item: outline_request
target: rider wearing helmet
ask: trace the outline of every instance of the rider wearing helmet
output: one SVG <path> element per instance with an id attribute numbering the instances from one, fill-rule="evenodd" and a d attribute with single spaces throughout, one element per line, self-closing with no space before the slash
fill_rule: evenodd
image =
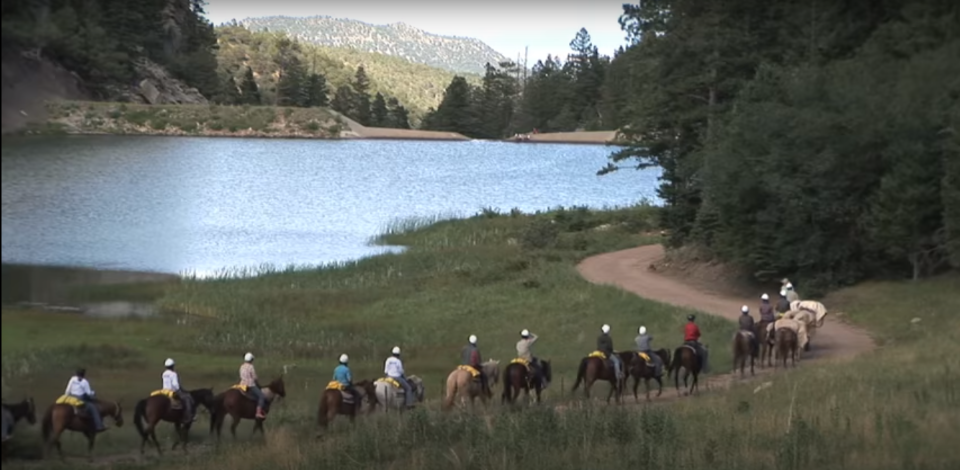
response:
<path id="1" fill-rule="evenodd" d="M 195 420 L 192 397 L 181 388 L 178 374 L 175 370 L 175 361 L 171 358 L 167 358 L 164 364 L 165 369 L 161 376 L 163 385 L 161 389 L 173 391 L 183 406 L 182 422 L 186 424 Z"/>
<path id="2" fill-rule="evenodd" d="M 256 419 L 265 419 L 265 397 L 260 387 L 255 369 L 253 365 L 254 355 L 248 352 L 244 357 L 244 362 L 239 369 L 240 381 L 240 385 L 245 386 L 248 392 L 257 398 Z"/>
<path id="3" fill-rule="evenodd" d="M 386 376 L 397 381 L 404 390 L 405 406 L 411 409 L 414 405 L 414 398 L 413 390 L 406 378 L 403 366 L 400 357 L 401 351 L 399 347 L 395 346 L 391 352 L 391 356 L 386 359 L 384 369 Z"/>
<path id="4" fill-rule="evenodd" d="M 739 318 L 739 330 L 749 332 L 751 351 L 755 353 L 758 345 L 756 336 L 755 323 L 753 318 L 750 314 L 749 308 L 746 304 L 741 307 L 741 315 Z"/>
<path id="5" fill-rule="evenodd" d="M 794 302 L 800 300 L 798 293 L 795 290 L 793 284 L 786 278 L 782 280 L 782 285 L 783 289 L 786 293 L 786 297 L 789 302 Z"/>
<path id="6" fill-rule="evenodd" d="M 761 297 L 761 304 L 759 310 L 760 316 L 760 320 L 761 324 L 766 323 L 771 323 L 776 320 L 774 309 L 770 302 L 769 297 L 765 292 Z"/>
<path id="7" fill-rule="evenodd" d="M 615 373 L 618 380 L 623 378 L 622 364 L 619 357 L 614 353 L 613 340 L 609 335 L 610 329 L 610 325 L 604 324 L 601 328 L 601 333 L 597 339 L 597 350 L 603 352 L 609 361 L 611 361 L 614 367 Z"/>
<path id="8" fill-rule="evenodd" d="M 655 367 L 655 376 L 660 376 L 662 372 L 663 361 L 661 357 L 653 352 L 651 344 L 652 344 L 653 337 L 647 333 L 645 326 L 640 326 L 638 330 L 638 336 L 634 339 L 637 345 L 638 351 L 647 354 L 653 362 Z"/>
<path id="9" fill-rule="evenodd" d="M 94 397 L 95 393 L 91 388 L 89 383 L 85 377 L 85 369 L 80 368 L 69 381 L 65 390 L 64 394 L 81 400 L 94 425 L 95 432 L 102 432 L 106 430 L 104 426 L 102 418 Z"/>
<path id="10" fill-rule="evenodd" d="M 788 299 L 788 292 L 784 289 L 780 291 L 780 297 L 777 304 L 776 308 L 776 312 L 779 314 L 778 317 L 781 317 L 790 310 L 790 302 Z"/>
<path id="11" fill-rule="evenodd" d="M 528 329 L 523 329 L 520 333 L 521 339 L 516 343 L 517 357 L 529 362 L 532 370 L 533 375 L 536 380 L 542 380 L 541 374 L 542 374 L 538 359 L 533 355 L 532 350 L 534 343 L 538 340 L 538 336 L 532 333 Z"/>
<path id="12" fill-rule="evenodd" d="M 347 354 L 340 354 L 338 366 L 334 368 L 333 376 L 333 380 L 341 384 L 347 392 L 352 394 L 354 397 L 356 405 L 359 408 L 361 401 L 361 397 L 353 385 L 352 380 L 352 374 L 349 368 L 348 363 L 349 359 Z"/>
<path id="13" fill-rule="evenodd" d="M 702 356 L 702 362 L 701 372 L 708 373 L 709 369 L 708 364 L 708 353 L 707 349 L 703 347 L 699 341 L 701 334 L 699 329 L 695 322 L 695 316 L 691 314 L 687 316 L 688 322 L 685 326 L 684 340 L 686 344 L 693 346 L 697 351 L 698 355 Z"/>
<path id="14" fill-rule="evenodd" d="M 481 385 L 482 393 L 492 398 L 492 392 L 489 387 L 488 382 L 488 378 L 484 372 L 482 366 L 482 361 L 481 354 L 477 345 L 477 337 L 471 334 L 468 339 L 468 344 L 462 349 L 461 356 L 461 365 L 470 366 L 478 372 Z"/>

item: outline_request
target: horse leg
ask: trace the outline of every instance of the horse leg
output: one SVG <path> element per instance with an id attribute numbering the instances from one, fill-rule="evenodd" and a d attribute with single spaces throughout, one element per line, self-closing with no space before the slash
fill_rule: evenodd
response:
<path id="1" fill-rule="evenodd" d="M 661 377 L 655 377 L 656 382 L 657 380 L 658 386 L 658 392 L 657 396 L 660 397 L 662 393 L 663 383 Z"/>
<path id="2" fill-rule="evenodd" d="M 87 451 L 88 457 L 88 461 L 93 462 L 93 451 L 95 443 L 96 434 L 92 432 L 86 431 L 84 433 L 88 441 Z"/>
<path id="3" fill-rule="evenodd" d="M 638 394 L 638 389 L 640 378 L 635 376 L 634 378 L 633 389 L 633 393 L 635 398 L 635 402 L 639 403 Z M 649 400 L 649 387 L 648 385 L 648 390 L 647 397 Z"/>
<path id="4" fill-rule="evenodd" d="M 234 440 L 236 440 L 236 430 L 239 424 L 240 420 L 240 418 L 236 415 L 231 415 L 232 421 L 231 428 L 231 433 Z"/>
<path id="5" fill-rule="evenodd" d="M 150 425 L 148 435 L 151 439 L 155 446 L 157 450 L 159 455 L 162 455 L 162 450 L 160 445 L 156 436 L 156 423 Z"/>
<path id="6" fill-rule="evenodd" d="M 535 388 L 536 401 L 537 405 L 541 403 L 541 397 L 542 389 L 540 384 L 538 383 Z"/>
<path id="7" fill-rule="evenodd" d="M 690 394 L 692 395 L 696 392 L 697 393 L 699 392 L 698 385 L 698 377 L 699 373 L 696 371 L 692 372 L 693 379 L 690 390 Z"/>
<path id="8" fill-rule="evenodd" d="M 260 419 L 256 419 L 255 422 L 253 429 L 251 433 L 251 436 L 255 435 L 258 430 L 259 430 L 262 437 L 266 437 L 265 436 L 263 425 L 263 421 L 265 420 Z"/>

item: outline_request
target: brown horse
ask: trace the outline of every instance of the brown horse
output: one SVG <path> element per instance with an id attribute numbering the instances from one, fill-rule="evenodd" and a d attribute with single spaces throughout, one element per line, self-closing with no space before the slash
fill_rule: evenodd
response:
<path id="1" fill-rule="evenodd" d="M 449 411 L 454 405 L 456 398 L 459 396 L 462 402 L 469 398 L 471 405 L 474 405 L 476 397 L 480 397 L 483 404 L 486 404 L 489 397 L 486 393 L 483 393 L 479 377 L 474 377 L 472 372 L 459 366 L 447 376 L 445 391 L 445 395 L 442 407 L 444 411 Z M 496 386 L 500 378 L 499 363 L 501 362 L 497 360 L 489 360 L 481 364 L 482 373 L 486 376 L 488 388 L 491 390 Z"/>
<path id="2" fill-rule="evenodd" d="M 755 332 L 756 337 L 760 345 L 759 363 L 761 367 L 772 367 L 773 363 L 772 359 L 773 353 L 773 339 L 768 330 L 768 326 L 772 322 L 760 321 L 757 325 Z"/>
<path id="3" fill-rule="evenodd" d="M 256 417 L 257 402 L 255 398 L 235 388 L 231 388 L 215 396 L 211 415 L 210 426 L 211 434 L 216 433 L 219 442 L 224 421 L 227 415 L 231 415 L 232 421 L 230 430 L 234 440 L 236 436 L 236 430 L 241 420 L 246 419 L 255 421 L 252 434 L 259 430 L 262 436 L 264 432 L 263 425 L 264 420 Z M 267 386 L 262 388 L 266 401 L 267 409 L 277 397 L 285 398 L 285 387 L 282 374 L 278 378 L 271 382 Z"/>
<path id="4" fill-rule="evenodd" d="M 754 347 L 753 338 L 750 332 L 739 330 L 734 336 L 732 348 L 733 353 L 734 371 L 739 367 L 741 377 L 745 376 L 745 368 L 748 357 L 749 358 L 751 375 L 755 374 L 754 370 L 755 362 L 757 355 L 757 348 Z"/>
<path id="5" fill-rule="evenodd" d="M 582 359 L 578 369 L 577 377 L 572 389 L 572 393 L 576 391 L 582 380 L 584 384 L 584 393 L 586 397 L 590 398 L 590 389 L 595 381 L 602 380 L 609 382 L 611 384 L 611 388 L 607 398 L 607 403 L 616 393 L 616 403 L 622 402 L 622 394 L 625 382 L 625 379 L 617 379 L 614 368 L 612 364 L 608 366 L 605 359 L 594 356 L 589 356 Z"/>
<path id="6" fill-rule="evenodd" d="M 643 379 L 646 387 L 646 400 L 650 401 L 650 387 L 649 383 L 650 379 L 654 379 L 658 384 L 658 398 L 662 393 L 662 389 L 663 385 L 661 375 L 656 375 L 656 370 L 652 357 L 649 362 L 645 359 L 636 351 L 624 351 L 619 354 L 624 364 L 628 375 L 633 377 L 633 393 L 635 397 L 635 401 L 639 402 L 638 395 L 638 387 L 641 379 Z M 666 349 L 662 348 L 654 352 L 662 361 L 663 366 L 669 375 L 670 367 L 670 354 Z"/>
<path id="7" fill-rule="evenodd" d="M 47 448 L 55 444 L 61 458 L 64 458 L 60 440 L 61 433 L 66 430 L 83 433 L 88 441 L 88 456 L 92 461 L 92 454 L 97 433 L 89 416 L 82 409 L 66 404 L 55 404 L 50 406 L 46 412 L 42 421 L 42 434 Z M 98 409 L 102 418 L 112 418 L 118 427 L 122 427 L 123 422 L 121 402 L 111 402 L 97 400 L 94 404 Z"/>
<path id="8" fill-rule="evenodd" d="M 686 389 L 688 383 L 688 379 L 692 374 L 693 380 L 687 391 L 688 395 L 698 390 L 698 377 L 702 367 L 702 358 L 695 350 L 693 346 L 685 344 L 675 349 L 672 362 L 669 369 L 674 376 L 675 382 L 675 387 L 680 395 L 679 383 L 680 369 L 684 369 L 684 384 Z"/>
<path id="9" fill-rule="evenodd" d="M 501 403 L 515 403 L 522 390 L 528 402 L 530 398 L 530 388 L 534 389 L 537 404 L 541 402 L 542 391 L 546 389 L 549 384 L 552 380 L 552 372 L 550 360 L 539 360 L 540 374 L 536 377 L 529 368 L 523 363 L 513 362 L 506 367 L 503 373 L 504 388 L 502 394 Z"/>
<path id="10" fill-rule="evenodd" d="M 777 362 L 781 360 L 785 368 L 788 354 L 792 360 L 792 366 L 796 367 L 796 363 L 798 352 L 798 337 L 796 332 L 788 328 L 780 328 L 775 333 L 775 337 L 777 358 L 774 362 L 774 366 L 777 367 Z"/>
<path id="11" fill-rule="evenodd" d="M 360 396 L 360 402 L 351 397 L 349 401 L 345 399 L 345 392 L 340 390 L 328 388 L 322 392 L 319 404 L 318 413 L 318 426 L 325 429 L 333 419 L 339 414 L 348 416 L 352 423 L 358 414 L 362 411 L 362 400 L 366 397 L 371 413 L 375 408 L 377 401 L 373 382 L 369 380 L 364 380 L 354 384 L 354 387 Z"/>
<path id="12" fill-rule="evenodd" d="M 13 423 L 8 424 L 12 427 L 21 420 L 26 420 L 31 425 L 36 423 L 35 409 L 34 400 L 31 398 L 27 398 L 16 404 L 11 404 L 3 403 L 2 407 L 9 415 Z M 6 462 L 7 454 L 7 445 L 5 440 L 2 444 L 2 459 Z M 7 439 L 11 438 L 8 434 Z M 12 434 L 12 428 L 9 433 Z"/>
<path id="13" fill-rule="evenodd" d="M 172 400 L 165 395 L 159 394 L 141 400 L 135 405 L 133 420 L 135 426 L 142 439 L 141 448 L 141 454 L 145 453 L 145 445 L 151 438 L 159 454 L 163 454 L 155 433 L 156 426 L 162 421 L 173 423 L 178 437 L 171 450 L 175 449 L 182 443 L 184 452 L 187 453 L 187 443 L 192 422 L 184 422 L 183 407 L 175 408 Z M 186 392 L 192 399 L 194 406 L 203 406 L 212 414 L 214 395 L 211 388 L 204 388 Z M 146 418 L 146 426 L 142 423 Z"/>

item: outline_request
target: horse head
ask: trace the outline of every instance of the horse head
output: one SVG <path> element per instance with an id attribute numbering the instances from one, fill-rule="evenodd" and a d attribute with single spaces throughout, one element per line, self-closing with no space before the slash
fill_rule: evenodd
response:
<path id="1" fill-rule="evenodd" d="M 496 385 L 499 379 L 499 367 L 500 361 L 491 359 L 482 364 L 481 368 L 483 373 L 488 377 L 490 382 L 490 386 Z"/>
<path id="2" fill-rule="evenodd" d="M 189 394 L 195 403 L 204 406 L 208 412 L 212 412 L 212 409 L 214 401 L 214 394 L 212 388 L 201 388 L 189 392 Z"/>
<path id="3" fill-rule="evenodd" d="M 123 427 L 122 404 L 122 400 L 113 403 L 112 410 L 108 409 L 106 415 L 112 417 L 117 427 Z"/>
<path id="4" fill-rule="evenodd" d="M 407 376 L 407 381 L 411 384 L 412 388 L 413 388 L 419 402 L 423 402 L 425 393 L 424 387 L 422 379 L 415 375 Z"/>
<path id="5" fill-rule="evenodd" d="M 552 369 L 551 364 L 549 360 L 540 360 L 541 376 L 548 382 L 552 382 Z"/>
<path id="6" fill-rule="evenodd" d="M 24 398 L 21 402 L 11 405 L 6 404 L 2 405 L 10 412 L 15 422 L 21 419 L 25 419 L 30 425 L 36 424 L 35 407 L 33 398 Z"/>
<path id="7" fill-rule="evenodd" d="M 285 374 L 281 373 L 279 377 L 268 384 L 267 388 L 269 388 L 271 392 L 280 397 L 285 399 L 285 386 L 283 378 Z"/>

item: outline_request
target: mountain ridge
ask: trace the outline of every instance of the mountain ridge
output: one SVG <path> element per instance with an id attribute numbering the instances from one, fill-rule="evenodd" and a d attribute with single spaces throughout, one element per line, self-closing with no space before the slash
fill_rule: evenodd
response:
<path id="1" fill-rule="evenodd" d="M 404 22 L 377 25 L 353 19 L 319 15 L 306 17 L 279 16 L 247 17 L 237 23 L 253 31 L 263 30 L 286 33 L 294 38 L 321 46 L 351 48 L 366 52 L 395 56 L 417 63 L 439 68 L 458 73 L 482 74 L 486 63 L 496 64 L 510 59 L 479 39 L 465 36 L 442 35 L 429 32 Z"/>

